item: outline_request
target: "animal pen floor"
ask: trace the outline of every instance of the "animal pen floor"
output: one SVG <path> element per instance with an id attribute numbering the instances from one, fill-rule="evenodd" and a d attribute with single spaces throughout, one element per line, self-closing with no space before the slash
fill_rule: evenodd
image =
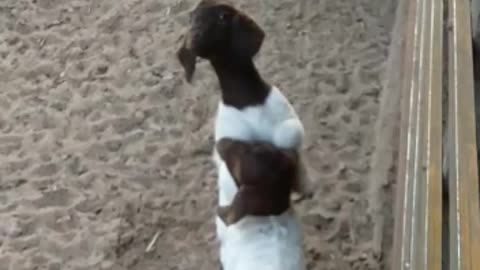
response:
<path id="1" fill-rule="evenodd" d="M 213 118 L 219 95 L 215 77 L 205 62 L 199 65 L 192 87 L 183 81 L 183 71 L 174 57 L 178 37 L 187 20 L 187 13 L 196 1 L 168 0 L 81 0 L 3 0 L 0 4 L 0 270 L 49 269 L 207 270 L 218 269 L 218 254 L 214 240 L 214 213 L 216 202 L 215 172 L 211 159 Z M 295 205 L 304 226 L 306 251 L 309 269 L 323 270 L 380 269 L 383 259 L 374 252 L 379 244 L 374 236 L 375 220 L 371 215 L 369 201 L 377 194 L 382 185 L 370 178 L 370 159 L 374 151 L 375 129 L 395 10 L 394 1 L 378 0 L 266 0 L 262 1 L 238 0 L 237 4 L 255 18 L 267 33 L 265 43 L 256 61 L 263 76 L 283 91 L 291 101 L 305 125 L 307 136 L 305 147 L 312 174 L 318 185 L 314 199 Z M 150 252 L 144 251 L 156 233 L 158 239 Z M 391 224 L 391 211 L 386 211 L 386 224 Z"/>

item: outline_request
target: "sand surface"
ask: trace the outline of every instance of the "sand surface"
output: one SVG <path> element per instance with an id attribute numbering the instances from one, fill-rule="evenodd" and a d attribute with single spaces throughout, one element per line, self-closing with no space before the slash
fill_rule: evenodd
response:
<path id="1" fill-rule="evenodd" d="M 184 82 L 182 69 L 174 57 L 180 31 L 187 21 L 187 13 L 196 1 L 152 0 L 1 0 L 0 5 L 0 270 L 46 269 L 50 270 L 83 269 L 174 270 L 218 270 L 218 256 L 215 241 L 213 218 L 216 202 L 215 172 L 210 156 L 212 145 L 212 121 L 219 96 L 216 79 L 206 63 L 199 64 L 193 86 Z M 305 248 L 309 269 L 324 270 L 379 269 L 382 261 L 372 254 L 372 219 L 368 214 L 366 203 L 377 185 L 369 181 L 370 163 L 383 76 L 394 12 L 389 0 L 261 0 L 243 0 L 236 3 L 254 17 L 267 33 L 266 41 L 256 61 L 263 76 L 282 90 L 292 102 L 306 127 L 307 137 L 305 147 L 312 174 L 318 186 L 314 199 L 295 205 L 306 230 Z M 144 250 L 156 233 L 158 238 L 150 253 Z"/>

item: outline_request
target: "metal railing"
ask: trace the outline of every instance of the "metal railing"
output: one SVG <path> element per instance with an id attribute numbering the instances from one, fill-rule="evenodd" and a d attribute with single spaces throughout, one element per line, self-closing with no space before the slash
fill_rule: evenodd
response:
<path id="1" fill-rule="evenodd" d="M 442 213 L 441 157 L 442 153 L 442 98 L 443 34 L 443 0 L 416 0 L 409 3 L 406 45 L 404 53 L 404 76 L 402 84 L 402 115 L 401 140 L 398 177 L 395 223 L 393 266 L 393 270 L 408 269 L 441 269 Z"/>
<path id="2" fill-rule="evenodd" d="M 470 0 L 449 0 L 448 16 L 450 24 L 448 28 L 449 32 L 449 60 L 448 67 L 449 83 L 448 87 L 449 103 L 448 158 L 449 164 L 449 270 L 469 270 L 480 269 L 480 219 L 478 178 L 475 115 L 472 44 Z"/>
<path id="3" fill-rule="evenodd" d="M 401 135 L 397 181 L 394 242 L 392 261 L 392 270 L 438 270 L 442 269 L 459 270 L 467 270 L 480 269 L 480 223 L 479 194 L 475 121 L 474 83 L 472 53 L 472 22 L 478 20 L 470 10 L 472 1 L 477 6 L 480 0 L 409 0 L 409 5 L 405 31 L 405 47 L 403 52 L 402 79 L 400 90 L 402 94 L 401 111 Z M 447 158 L 447 172 L 444 193 L 448 193 L 448 198 L 442 196 L 442 105 L 448 105 L 443 110 L 448 110 L 445 154 Z M 441 102 L 444 95 L 448 96 L 447 104 Z M 450 263 L 441 265 L 444 260 Z"/>

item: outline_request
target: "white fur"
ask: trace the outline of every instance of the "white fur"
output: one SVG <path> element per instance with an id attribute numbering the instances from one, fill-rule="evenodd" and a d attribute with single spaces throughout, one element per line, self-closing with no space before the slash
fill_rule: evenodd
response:
<path id="1" fill-rule="evenodd" d="M 217 236 L 221 246 L 221 259 L 224 270 L 249 270 L 254 269 L 271 270 L 304 270 L 301 230 L 292 209 L 280 216 L 258 217 L 246 217 L 234 224 L 227 227 L 220 218 L 216 217 Z M 282 148 L 294 148 L 300 150 L 304 136 L 304 128 L 293 108 L 286 98 L 277 88 L 273 87 L 264 104 L 248 107 L 242 110 L 220 103 L 217 112 L 215 126 L 215 142 L 225 137 L 249 141 L 258 140 L 266 141 Z M 220 206 L 230 205 L 237 191 L 237 187 L 225 163 L 215 149 L 213 156 L 218 170 L 218 194 Z M 300 167 L 302 182 L 309 182 L 303 162 L 300 162 Z"/>
<path id="2" fill-rule="evenodd" d="M 220 259 L 224 270 L 249 270 L 253 269 L 272 270 L 300 270 L 305 269 L 305 265 L 302 246 L 303 242 L 300 225 L 292 209 L 279 216 L 271 217 L 253 217 L 249 216 L 244 218 L 238 222 L 225 228 L 224 240 L 221 242 L 220 253 Z"/>
<path id="3" fill-rule="evenodd" d="M 304 127 L 291 105 L 283 94 L 274 86 L 264 104 L 248 107 L 242 110 L 226 105 L 221 102 L 218 107 L 215 124 L 215 140 L 216 142 L 225 137 L 247 141 L 260 140 L 272 143 L 277 147 L 286 148 L 294 148 L 300 150 L 304 135 Z M 226 166 L 219 156 L 215 149 L 213 157 L 218 170 L 218 179 L 219 205 L 222 206 L 230 205 L 237 191 L 237 188 Z M 302 162 L 300 166 L 305 167 Z"/>

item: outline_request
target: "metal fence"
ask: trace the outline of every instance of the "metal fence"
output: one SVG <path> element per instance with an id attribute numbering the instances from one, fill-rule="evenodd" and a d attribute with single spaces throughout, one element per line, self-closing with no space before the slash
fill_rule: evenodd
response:
<path id="1" fill-rule="evenodd" d="M 467 270 L 480 269 L 480 222 L 477 145 L 475 118 L 474 66 L 472 45 L 473 36 L 478 32 L 477 25 L 480 0 L 409 0 L 408 14 L 405 28 L 406 42 L 403 52 L 404 62 L 402 66 L 401 136 L 397 182 L 395 218 L 394 247 L 392 259 L 392 270 L 427 270 L 434 269 Z M 444 159 L 443 174 L 442 178 L 442 159 Z"/>

